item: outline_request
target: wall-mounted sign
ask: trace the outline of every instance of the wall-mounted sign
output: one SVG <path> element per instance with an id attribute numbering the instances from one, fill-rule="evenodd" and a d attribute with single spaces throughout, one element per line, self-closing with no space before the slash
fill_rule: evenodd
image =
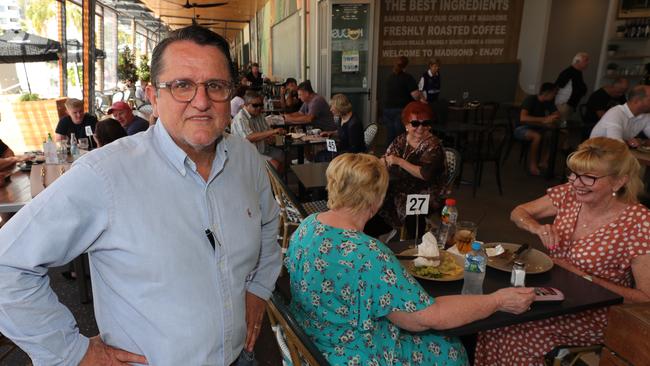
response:
<path id="1" fill-rule="evenodd" d="M 347 50 L 342 52 L 342 72 L 355 72 L 359 71 L 359 51 L 355 50 Z"/>
<path id="2" fill-rule="evenodd" d="M 399 56 L 408 56 L 412 64 L 426 64 L 430 59 L 439 58 L 444 63 L 497 63 L 514 62 L 516 58 L 523 6 L 523 0 L 381 0 L 379 55 L 380 64 L 391 66 Z"/>

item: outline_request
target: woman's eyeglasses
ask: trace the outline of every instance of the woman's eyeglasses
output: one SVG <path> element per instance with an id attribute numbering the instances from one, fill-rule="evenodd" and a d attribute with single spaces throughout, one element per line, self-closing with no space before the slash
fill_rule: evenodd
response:
<path id="1" fill-rule="evenodd" d="M 231 82 L 224 80 L 216 79 L 198 83 L 190 80 L 176 80 L 168 82 L 160 82 L 155 85 L 159 89 L 168 89 L 175 100 L 179 102 L 191 102 L 196 95 L 199 85 L 203 86 L 204 90 L 211 101 L 216 102 L 223 102 L 229 100 L 233 89 L 233 86 Z"/>
<path id="2" fill-rule="evenodd" d="M 598 179 L 612 175 L 612 174 L 605 175 L 601 176 L 596 176 L 585 174 L 578 174 L 568 169 L 567 176 L 568 181 L 572 183 L 578 180 L 584 185 L 587 186 L 593 186 Z"/>
<path id="3" fill-rule="evenodd" d="M 410 125 L 415 128 L 420 127 L 418 126 L 429 127 L 432 125 L 432 121 L 430 120 L 421 120 L 423 121 L 416 120 L 412 120 L 411 122 L 410 120 Z"/>

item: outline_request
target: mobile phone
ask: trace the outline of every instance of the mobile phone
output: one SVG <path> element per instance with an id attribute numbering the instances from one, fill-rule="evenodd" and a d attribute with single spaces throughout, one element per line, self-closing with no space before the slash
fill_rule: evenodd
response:
<path id="1" fill-rule="evenodd" d="M 555 288 L 547 287 L 535 287 L 535 296 L 534 301 L 560 301 L 564 300 L 564 294 L 559 290 Z"/>

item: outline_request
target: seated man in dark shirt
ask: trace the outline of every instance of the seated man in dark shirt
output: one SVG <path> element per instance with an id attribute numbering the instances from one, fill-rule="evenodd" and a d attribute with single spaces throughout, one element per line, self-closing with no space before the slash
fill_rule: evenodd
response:
<path id="1" fill-rule="evenodd" d="M 298 85 L 296 79 L 292 78 L 287 78 L 284 86 L 281 87 L 280 92 L 280 101 L 281 107 L 285 113 L 294 113 L 299 111 L 302 106 L 302 102 L 298 96 Z"/>
<path id="2" fill-rule="evenodd" d="M 628 80 L 622 77 L 618 77 L 612 84 L 604 86 L 591 94 L 586 104 L 586 112 L 584 118 L 584 122 L 589 131 L 586 131 L 586 136 L 589 136 L 593 127 L 607 111 L 609 109 L 614 106 L 624 104 L 628 101 L 625 96 L 629 86 Z"/>
<path id="3" fill-rule="evenodd" d="M 86 133 L 86 127 L 90 127 L 94 134 L 97 119 L 95 116 L 88 113 L 84 113 L 83 108 L 83 101 L 73 98 L 68 98 L 65 103 L 65 107 L 68 115 L 60 119 L 55 130 L 56 140 L 58 141 L 66 139 L 69 140 L 72 133 L 77 139 L 89 137 L 91 135 Z"/>
<path id="4" fill-rule="evenodd" d="M 514 135 L 516 139 L 530 141 L 529 160 L 529 172 L 533 175 L 540 175 L 540 170 L 538 166 L 538 156 L 539 156 L 543 130 L 539 125 L 553 123 L 559 119 L 560 114 L 553 102 L 557 93 L 558 89 L 556 85 L 552 83 L 543 83 L 538 94 L 529 96 L 522 102 L 520 116 L 520 125 L 515 128 Z M 548 168 L 549 151 L 544 151 L 543 155 L 539 164 L 540 168 Z"/>
<path id="5" fill-rule="evenodd" d="M 337 127 L 334 122 L 333 115 L 327 102 L 323 97 L 315 93 L 308 79 L 298 86 L 298 97 L 302 100 L 303 104 L 298 112 L 283 115 L 287 124 L 297 124 L 310 125 L 322 131 L 335 131 Z"/>
<path id="6" fill-rule="evenodd" d="M 119 121 L 119 122 L 127 133 L 127 135 L 133 135 L 133 134 L 147 130 L 149 127 L 148 121 L 138 116 L 134 115 L 131 107 L 126 103 L 122 101 L 119 101 L 114 103 L 108 111 L 109 114 L 112 114 L 115 119 Z"/>
<path id="7" fill-rule="evenodd" d="M 250 72 L 247 73 L 245 77 L 248 83 L 249 88 L 255 90 L 261 90 L 264 82 L 266 78 L 261 72 L 259 68 L 259 63 L 252 63 Z"/>

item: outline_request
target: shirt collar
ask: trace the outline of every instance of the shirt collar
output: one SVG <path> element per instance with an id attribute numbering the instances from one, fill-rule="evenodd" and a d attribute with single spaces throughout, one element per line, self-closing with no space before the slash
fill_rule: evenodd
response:
<path id="1" fill-rule="evenodd" d="M 625 103 L 622 107 L 622 109 L 625 114 L 628 118 L 632 118 L 635 117 L 634 115 L 629 108 L 628 103 Z"/>
<path id="2" fill-rule="evenodd" d="M 160 146 L 163 153 L 174 167 L 178 170 L 181 175 L 185 176 L 187 173 L 187 168 L 190 167 L 194 170 L 197 169 L 195 165 L 187 155 L 173 140 L 165 128 L 160 118 L 159 118 L 153 128 L 154 138 Z M 215 150 L 216 150 L 215 157 L 212 166 L 212 175 L 219 172 L 223 167 L 227 158 L 227 142 L 226 133 L 225 133 L 217 139 Z"/>

